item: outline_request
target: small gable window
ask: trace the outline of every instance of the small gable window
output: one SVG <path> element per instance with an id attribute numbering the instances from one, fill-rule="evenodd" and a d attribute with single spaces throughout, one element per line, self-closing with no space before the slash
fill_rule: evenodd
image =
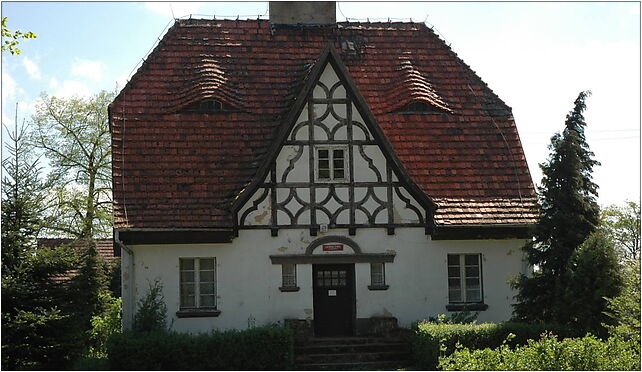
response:
<path id="1" fill-rule="evenodd" d="M 415 101 L 410 103 L 405 107 L 404 111 L 409 112 L 426 112 L 431 111 L 429 105 L 424 102 L 419 101 Z"/>
<path id="2" fill-rule="evenodd" d="M 444 113 L 448 111 L 423 101 L 413 101 L 408 104 L 395 112 L 400 113 L 410 113 L 417 114 Z"/>
<path id="3" fill-rule="evenodd" d="M 316 153 L 317 157 L 316 162 L 317 168 L 316 173 L 318 181 L 342 181 L 347 179 L 347 147 L 343 146 L 318 146 Z"/>
<path id="4" fill-rule="evenodd" d="M 192 104 L 185 109 L 186 112 L 207 113 L 218 113 L 222 112 L 231 111 L 231 109 L 220 101 L 212 99 L 207 99 Z"/>

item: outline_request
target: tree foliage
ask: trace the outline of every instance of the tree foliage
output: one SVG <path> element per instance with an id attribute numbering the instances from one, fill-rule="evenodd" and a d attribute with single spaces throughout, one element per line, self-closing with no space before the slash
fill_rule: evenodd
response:
<path id="1" fill-rule="evenodd" d="M 12 32 L 7 25 L 8 17 L 2 17 L 2 36 L 3 42 L 1 48 L 2 52 L 9 51 L 13 55 L 18 55 L 22 52 L 18 47 L 19 39 L 30 39 L 37 38 L 36 34 L 32 32 L 26 32 L 24 33 L 18 30 Z"/>
<path id="2" fill-rule="evenodd" d="M 55 207 L 50 211 L 52 223 L 48 225 L 48 232 L 83 239 L 107 236 L 111 234 L 111 145 L 107 111 L 107 107 L 114 95 L 104 91 L 89 98 L 61 99 L 44 95 L 36 108 L 36 113 L 33 117 L 34 128 L 31 138 L 32 144 L 43 151 L 53 169 L 51 176 L 56 182 L 53 194 L 56 198 Z"/>
<path id="3" fill-rule="evenodd" d="M 610 317 L 612 321 L 605 325 L 608 329 L 610 334 L 614 336 L 618 336 L 636 341 L 639 346 L 640 343 L 641 333 L 641 311 L 640 260 L 625 267 L 623 276 L 624 280 L 624 286 L 620 295 L 607 299 L 607 308 L 606 315 Z"/>
<path id="4" fill-rule="evenodd" d="M 574 108 L 566 117 L 565 127 L 562 133 L 557 133 L 551 138 L 550 153 L 547 162 L 540 164 L 543 174 L 542 184 L 538 191 L 541 211 L 535 230 L 534 240 L 524 247 L 529 263 L 535 267 L 532 277 L 521 276 L 514 284 L 519 291 L 514 309 L 515 319 L 527 321 L 556 322 L 569 322 L 573 310 L 568 307 L 567 271 L 574 253 L 587 237 L 595 231 L 599 224 L 599 208 L 596 201 L 598 187 L 592 180 L 592 168 L 599 164 L 593 157 L 585 138 L 584 130 L 586 125 L 583 114 L 586 108 L 585 100 L 590 95 L 589 91 L 580 93 L 574 104 Z"/>
<path id="5" fill-rule="evenodd" d="M 621 293 L 622 285 L 621 269 L 613 243 L 601 228 L 589 237 L 572 255 L 566 281 L 567 291 L 565 298 L 567 302 L 566 306 L 569 310 L 569 323 L 580 329 L 586 330 L 602 337 L 607 337 L 606 325 L 611 325 L 616 322 L 605 314 L 608 304 L 607 299 L 617 296 Z"/>
<path id="6" fill-rule="evenodd" d="M 602 210 L 601 217 L 601 224 L 605 227 L 611 238 L 615 243 L 619 254 L 624 261 L 640 262 L 640 237 L 641 233 L 640 222 L 640 207 L 637 203 L 630 201 L 626 201 L 624 206 L 612 205 Z"/>

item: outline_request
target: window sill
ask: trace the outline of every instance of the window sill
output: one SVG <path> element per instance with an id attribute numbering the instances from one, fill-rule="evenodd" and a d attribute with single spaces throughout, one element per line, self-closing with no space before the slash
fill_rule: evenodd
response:
<path id="1" fill-rule="evenodd" d="M 222 311 L 215 309 L 186 309 L 184 310 L 180 310 L 175 313 L 178 318 L 186 318 L 207 317 L 218 317 Z"/>
<path id="2" fill-rule="evenodd" d="M 279 290 L 282 292 L 296 292 L 300 290 L 301 289 L 297 286 L 298 287 L 279 287 Z"/>
<path id="3" fill-rule="evenodd" d="M 387 290 L 389 287 L 389 285 L 369 285 L 368 288 L 370 290 Z"/>
<path id="4" fill-rule="evenodd" d="M 483 303 L 461 303 L 457 304 L 447 304 L 445 308 L 449 311 L 483 311 L 487 309 L 488 309 L 488 305 Z"/>

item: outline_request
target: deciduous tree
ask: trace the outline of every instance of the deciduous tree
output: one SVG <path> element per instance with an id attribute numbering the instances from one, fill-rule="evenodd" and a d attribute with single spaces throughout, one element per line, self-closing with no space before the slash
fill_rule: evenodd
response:
<path id="1" fill-rule="evenodd" d="M 31 140 L 34 146 L 42 150 L 48 159 L 53 170 L 51 175 L 58 182 L 54 192 L 57 201 L 56 207 L 52 212 L 52 223 L 47 227 L 51 232 L 76 238 L 85 239 L 111 235 L 111 145 L 107 111 L 107 107 L 113 98 L 113 94 L 104 91 L 89 98 L 79 98 L 61 99 L 44 95 L 36 109 L 36 113 L 33 117 L 34 129 Z"/>
<path id="2" fill-rule="evenodd" d="M 603 210 L 601 214 L 601 223 L 606 229 L 615 243 L 618 252 L 624 261 L 639 262 L 640 258 L 640 236 L 641 232 L 640 223 L 640 207 L 637 203 L 630 201 L 626 201 L 624 206 L 611 205 Z"/>

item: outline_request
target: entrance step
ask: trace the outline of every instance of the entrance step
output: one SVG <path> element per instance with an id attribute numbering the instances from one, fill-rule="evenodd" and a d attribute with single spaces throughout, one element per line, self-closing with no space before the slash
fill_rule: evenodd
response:
<path id="1" fill-rule="evenodd" d="M 390 370 L 409 366 L 411 358 L 411 348 L 410 343 L 402 338 L 362 337 L 344 337 L 340 338 L 333 337 L 329 338 L 312 338 L 295 346 L 295 363 L 298 370 Z"/>

